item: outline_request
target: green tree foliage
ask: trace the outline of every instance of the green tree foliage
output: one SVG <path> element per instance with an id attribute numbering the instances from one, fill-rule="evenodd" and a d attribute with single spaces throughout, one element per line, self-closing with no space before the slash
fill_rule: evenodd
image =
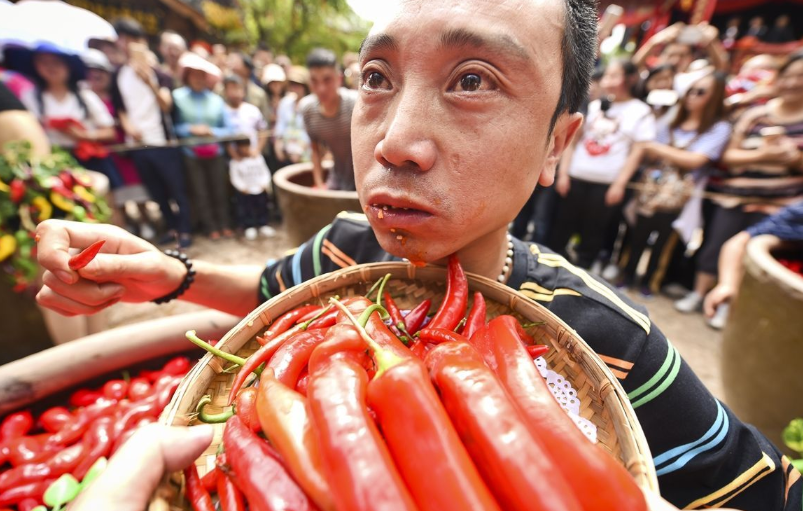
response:
<path id="1" fill-rule="evenodd" d="M 297 63 L 302 63 L 308 51 L 315 47 L 326 47 L 341 55 L 348 51 L 357 51 L 360 43 L 367 33 L 369 25 L 352 11 L 345 0 L 239 0 L 239 5 L 242 11 L 245 26 L 245 33 L 229 33 L 230 42 L 244 42 L 254 46 L 260 42 L 268 44 L 276 54 L 286 53 Z"/>

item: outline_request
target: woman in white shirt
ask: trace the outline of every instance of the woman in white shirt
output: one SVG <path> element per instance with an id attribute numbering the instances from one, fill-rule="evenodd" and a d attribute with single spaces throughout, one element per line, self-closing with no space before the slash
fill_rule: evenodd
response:
<path id="1" fill-rule="evenodd" d="M 19 48 L 7 49 L 5 53 L 9 63 L 22 72 L 27 72 L 37 86 L 34 94 L 24 98 L 25 107 L 40 120 L 51 143 L 71 152 L 85 168 L 100 172 L 108 177 L 112 190 L 124 184 L 119 172 L 99 143 L 114 140 L 115 134 L 114 127 L 115 123 L 102 101 L 93 91 L 86 87 L 79 86 L 79 81 L 85 78 L 86 67 L 78 56 L 65 53 L 54 47 L 40 46 L 33 50 Z"/>
<path id="2" fill-rule="evenodd" d="M 576 250 L 578 266 L 590 268 L 602 249 L 610 223 L 618 218 L 619 207 L 606 205 L 606 194 L 622 170 L 628 166 L 633 143 L 654 140 L 656 133 L 655 120 L 650 107 L 634 97 L 633 90 L 638 80 L 637 68 L 628 61 L 613 61 L 607 66 L 600 84 L 603 91 L 603 98 L 590 103 L 583 130 L 563 155 L 558 174 L 556 190 L 563 199 L 559 205 L 551 236 L 550 247 L 565 255 L 569 241 L 577 233 L 580 237 L 580 243 Z"/>

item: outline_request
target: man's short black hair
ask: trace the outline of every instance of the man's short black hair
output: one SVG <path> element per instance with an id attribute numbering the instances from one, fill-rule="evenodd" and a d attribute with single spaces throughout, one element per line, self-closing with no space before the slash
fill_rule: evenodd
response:
<path id="1" fill-rule="evenodd" d="M 146 34 L 141 24 L 132 18 L 119 18 L 114 22 L 113 26 L 118 35 L 122 35 L 137 39 L 145 38 Z"/>
<path id="2" fill-rule="evenodd" d="M 253 72 L 254 68 L 254 65 L 252 60 L 250 56 L 244 52 L 242 51 L 237 51 L 236 53 L 242 61 L 244 65 L 249 71 L 249 72 Z"/>
<path id="3" fill-rule="evenodd" d="M 565 0 L 565 10 L 564 31 L 561 45 L 562 69 L 561 91 L 557 107 L 551 120 L 549 132 L 551 133 L 559 116 L 565 112 L 573 113 L 577 112 L 587 96 L 591 76 L 594 69 L 597 51 L 597 12 L 595 0 Z"/>
<path id="4" fill-rule="evenodd" d="M 334 52 L 330 50 L 322 48 L 315 48 L 308 53 L 306 60 L 306 65 L 308 69 L 330 67 L 337 69 L 338 63 L 337 58 Z"/>
<path id="5" fill-rule="evenodd" d="M 241 86 L 245 85 L 242 79 L 238 76 L 233 74 L 229 74 L 224 77 L 223 82 L 224 86 L 226 86 L 230 84 L 236 84 Z"/>

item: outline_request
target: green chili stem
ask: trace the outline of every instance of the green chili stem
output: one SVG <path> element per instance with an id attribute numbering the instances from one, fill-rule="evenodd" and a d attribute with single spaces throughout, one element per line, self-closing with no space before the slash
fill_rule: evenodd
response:
<path id="1" fill-rule="evenodd" d="M 317 314 L 312 318 L 304 323 L 300 328 L 301 331 L 306 331 L 311 323 L 321 317 L 332 309 L 332 305 L 328 305 L 328 306 L 324 308 Z"/>
<path id="2" fill-rule="evenodd" d="M 343 312 L 346 316 L 354 325 L 360 336 L 374 353 L 377 370 L 375 377 L 379 377 L 387 370 L 404 361 L 401 357 L 388 350 L 383 349 L 380 345 L 369 336 L 364 327 L 342 303 L 332 298 L 330 302 Z M 370 307 L 380 307 L 377 304 Z M 366 317 L 371 316 L 369 313 Z"/>
<path id="3" fill-rule="evenodd" d="M 374 312 L 379 312 L 381 318 L 383 311 L 386 315 L 387 313 L 386 309 L 378 304 L 373 304 L 365 309 L 357 321 L 364 329 L 370 317 Z"/>
<path id="4" fill-rule="evenodd" d="M 235 414 L 232 406 L 226 411 L 216 414 L 207 414 L 205 410 L 206 405 L 210 404 L 213 401 L 209 395 L 205 395 L 200 400 L 196 408 L 197 416 L 198 420 L 204 423 L 211 424 L 224 423 Z"/>
<path id="5" fill-rule="evenodd" d="M 391 274 L 389 273 L 382 278 L 377 295 L 376 305 L 382 306 L 382 300 L 384 292 L 385 287 L 387 283 L 391 276 Z M 385 320 L 388 314 L 385 310 L 385 313 L 381 317 Z"/>
<path id="6" fill-rule="evenodd" d="M 542 326 L 546 324 L 547 323 L 543 321 L 539 321 L 537 322 L 533 322 L 520 325 L 525 329 L 531 328 L 537 326 Z"/>
<path id="7" fill-rule="evenodd" d="M 195 330 L 191 330 L 185 333 L 186 338 L 194 344 L 211 353 L 227 361 L 241 366 L 245 364 L 246 360 L 235 355 L 225 352 L 198 338 Z"/>
<path id="8" fill-rule="evenodd" d="M 466 322 L 467 322 L 466 318 L 462 318 L 457 325 L 454 330 L 456 333 L 461 327 L 465 326 Z"/>

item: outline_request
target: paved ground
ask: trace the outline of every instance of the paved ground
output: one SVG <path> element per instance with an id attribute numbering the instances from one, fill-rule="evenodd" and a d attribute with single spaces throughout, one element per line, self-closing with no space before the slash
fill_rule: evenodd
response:
<path id="1" fill-rule="evenodd" d="M 675 345 L 682 355 L 712 392 L 719 398 L 723 397 L 719 363 L 721 344 L 721 337 L 720 333 L 708 328 L 701 315 L 685 315 L 674 311 L 671 300 L 661 295 L 645 302 L 638 294 L 633 294 L 634 300 L 645 304 L 649 311 L 653 320 Z M 214 242 L 199 237 L 189 251 L 190 257 L 220 263 L 235 263 L 264 264 L 268 259 L 281 256 L 285 251 L 291 248 L 280 230 L 276 237 L 268 239 L 262 238 L 251 242 L 240 239 Z M 198 306 L 181 302 L 173 302 L 165 305 L 143 304 L 136 305 L 122 304 L 114 306 L 109 312 L 109 326 L 112 327 L 200 309 Z"/>

